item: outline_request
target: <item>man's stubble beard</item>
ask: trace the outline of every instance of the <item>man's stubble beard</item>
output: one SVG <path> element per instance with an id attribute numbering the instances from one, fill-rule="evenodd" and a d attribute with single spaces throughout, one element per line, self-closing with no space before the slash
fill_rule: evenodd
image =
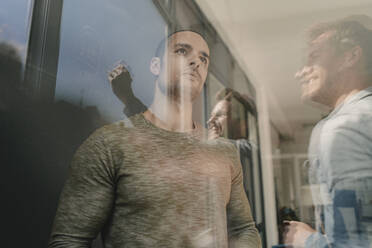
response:
<path id="1" fill-rule="evenodd" d="M 173 101 L 177 102 L 181 104 L 187 102 L 193 102 L 197 97 L 200 93 L 197 89 L 190 84 L 194 83 L 190 81 L 184 82 L 186 81 L 181 81 L 182 79 L 176 82 L 170 82 L 166 83 L 159 78 L 158 85 L 158 87 L 160 91 L 164 96 Z"/>

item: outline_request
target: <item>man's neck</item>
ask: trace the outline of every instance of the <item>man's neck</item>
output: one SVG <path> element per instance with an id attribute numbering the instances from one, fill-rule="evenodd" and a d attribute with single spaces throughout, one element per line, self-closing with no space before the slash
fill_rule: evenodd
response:
<path id="1" fill-rule="evenodd" d="M 368 87 L 368 83 L 366 83 L 367 81 L 360 78 L 348 78 L 348 80 L 344 80 L 344 81 L 339 83 L 337 92 L 334 92 L 337 96 L 334 101 L 334 102 L 331 107 L 334 109 L 344 102 L 345 100 L 355 94 Z"/>
<path id="2" fill-rule="evenodd" d="M 354 89 L 348 92 L 346 92 L 340 95 L 336 100 L 334 104 L 333 110 L 334 109 L 344 102 L 346 99 L 357 93 L 363 89 Z"/>
<path id="3" fill-rule="evenodd" d="M 194 127 L 192 116 L 192 102 L 181 102 L 168 96 L 166 96 L 156 87 L 155 91 L 154 100 L 152 104 L 148 110 L 144 113 L 144 117 L 149 121 L 153 123 L 157 127 L 171 131 L 180 132 L 187 132 L 191 131 Z"/>

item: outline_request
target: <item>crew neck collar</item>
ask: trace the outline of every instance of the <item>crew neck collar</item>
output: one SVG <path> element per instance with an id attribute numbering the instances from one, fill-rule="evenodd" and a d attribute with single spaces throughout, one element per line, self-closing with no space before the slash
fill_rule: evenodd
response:
<path id="1" fill-rule="evenodd" d="M 132 117 L 138 119 L 143 125 L 144 127 L 154 129 L 155 131 L 155 129 L 163 133 L 176 135 L 185 136 L 192 136 L 192 137 L 200 139 L 202 136 L 202 129 L 197 123 L 193 121 L 193 123 L 195 127 L 190 131 L 182 132 L 176 131 L 172 131 L 158 127 L 155 125 L 145 117 L 143 113 L 141 113 L 134 116 Z"/>
<path id="2" fill-rule="evenodd" d="M 328 117 L 331 117 L 337 113 L 345 106 L 358 101 L 363 98 L 369 95 L 372 95 L 372 86 L 370 86 L 348 97 L 340 104 L 333 110 L 331 112 Z"/>

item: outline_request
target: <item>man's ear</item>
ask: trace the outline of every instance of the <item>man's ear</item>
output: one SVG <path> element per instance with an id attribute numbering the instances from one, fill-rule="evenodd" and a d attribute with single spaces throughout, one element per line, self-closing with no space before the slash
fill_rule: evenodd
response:
<path id="1" fill-rule="evenodd" d="M 350 68 L 354 66 L 361 60 L 362 56 L 362 52 L 363 52 L 361 47 L 360 46 L 356 46 L 354 47 L 345 53 L 345 60 L 344 58 L 343 68 Z"/>
<path id="2" fill-rule="evenodd" d="M 159 76 L 161 68 L 161 62 L 159 57 L 154 57 L 151 59 L 150 66 L 150 70 L 155 76 Z"/>

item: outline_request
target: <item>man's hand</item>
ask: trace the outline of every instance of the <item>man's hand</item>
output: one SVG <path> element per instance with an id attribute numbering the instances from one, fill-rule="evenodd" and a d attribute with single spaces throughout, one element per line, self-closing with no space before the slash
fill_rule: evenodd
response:
<path id="1" fill-rule="evenodd" d="M 134 97 L 133 92 L 131 86 L 132 80 L 131 76 L 129 72 L 125 67 L 124 65 L 120 64 L 114 68 L 108 75 L 108 79 L 111 84 L 112 89 L 114 93 L 119 99 L 121 101 L 125 104 L 127 105 L 127 103 Z"/>
<path id="2" fill-rule="evenodd" d="M 285 228 L 284 237 L 284 244 L 291 245 L 295 248 L 300 247 L 304 247 L 305 245 L 306 240 L 312 233 L 316 232 L 315 230 L 308 225 L 304 223 L 295 221 L 284 221 L 285 225 L 286 224 Z"/>

